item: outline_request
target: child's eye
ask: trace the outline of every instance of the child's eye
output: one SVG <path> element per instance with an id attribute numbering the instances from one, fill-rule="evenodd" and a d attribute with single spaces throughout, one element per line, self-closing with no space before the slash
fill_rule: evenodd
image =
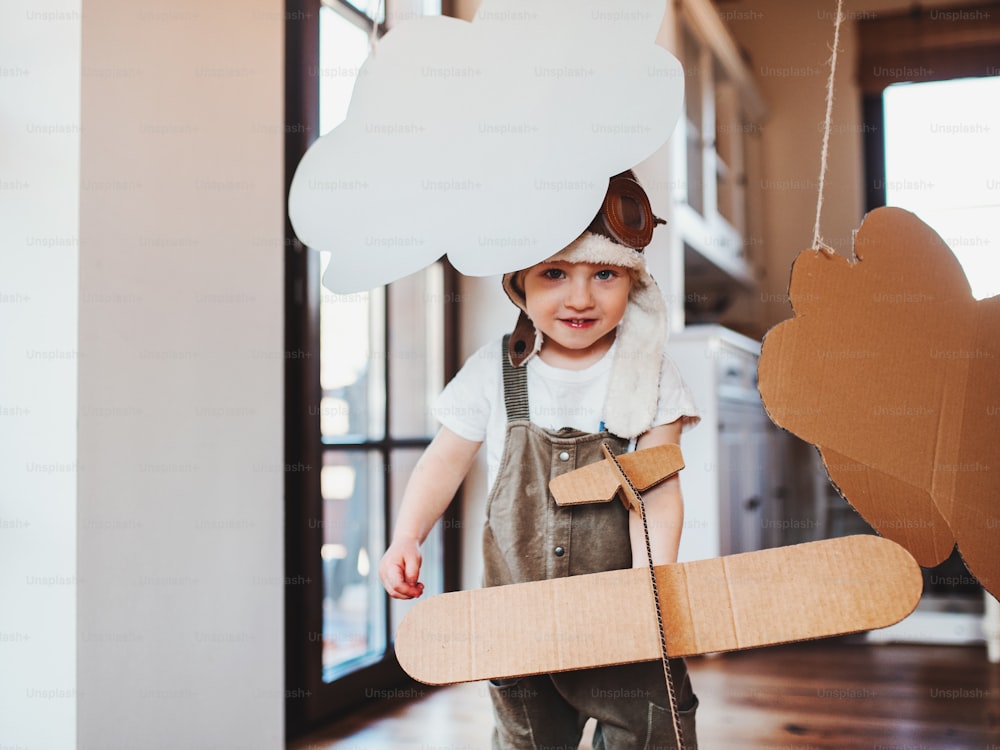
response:
<path id="1" fill-rule="evenodd" d="M 548 279 L 555 280 L 560 279 L 565 277 L 565 274 L 563 270 L 558 268 L 550 268 L 543 271 L 543 276 Z"/>
<path id="2" fill-rule="evenodd" d="M 603 269 L 595 274 L 596 278 L 600 280 L 609 280 L 617 276 L 617 274 L 614 270 L 610 269 Z"/>

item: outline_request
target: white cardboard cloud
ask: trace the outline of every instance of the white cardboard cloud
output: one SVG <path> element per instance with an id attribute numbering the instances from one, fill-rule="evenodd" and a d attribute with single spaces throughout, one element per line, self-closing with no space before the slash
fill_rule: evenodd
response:
<path id="1" fill-rule="evenodd" d="M 472 23 L 445 17 L 426 17 L 404 23 L 387 34 L 361 69 L 345 122 L 313 144 L 299 164 L 290 189 L 289 210 L 294 230 L 306 245 L 333 253 L 323 284 L 337 292 L 357 292 L 384 284 L 423 268 L 446 253 L 459 271 L 469 275 L 490 275 L 524 268 L 549 256 L 576 238 L 599 210 L 610 176 L 635 165 L 662 145 L 671 134 L 683 101 L 683 72 L 675 57 L 654 43 L 666 0 L 546 0 L 485 0 Z"/>

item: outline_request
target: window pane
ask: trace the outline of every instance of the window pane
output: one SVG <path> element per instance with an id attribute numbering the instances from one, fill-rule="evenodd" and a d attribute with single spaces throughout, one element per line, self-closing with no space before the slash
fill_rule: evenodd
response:
<path id="1" fill-rule="evenodd" d="M 438 263 L 420 272 L 395 282 L 389 287 L 390 405 L 390 433 L 394 438 L 430 436 L 436 429 L 436 423 L 428 409 L 443 387 L 444 287 L 443 267 Z"/>
<path id="2" fill-rule="evenodd" d="M 384 367 L 384 290 L 380 288 L 369 292 L 341 295 L 322 288 L 320 300 L 320 372 L 323 400 L 320 406 L 321 430 L 325 438 L 350 436 L 378 439 L 384 435 L 385 394 Z M 322 260 L 323 272 L 331 258 L 325 252 Z"/>
<path id="3" fill-rule="evenodd" d="M 997 132 L 1000 128 L 1000 76 L 911 84 L 895 84 L 885 89 L 886 203 L 913 211 L 945 240 L 963 266 L 975 297 L 982 300 L 1000 293 L 1000 224 L 997 220 L 998 161 Z"/>
<path id="4" fill-rule="evenodd" d="M 323 135 L 338 125 L 345 119 L 348 106 L 359 69 L 369 54 L 369 33 L 328 7 L 321 7 L 319 17 L 320 39 L 318 76 L 319 82 L 320 120 L 320 131 Z"/>
<path id="5" fill-rule="evenodd" d="M 373 451 L 332 451 L 325 452 L 321 480 L 323 506 L 321 555 L 323 559 L 323 680 L 329 682 L 350 669 L 353 662 L 363 661 L 369 655 L 381 656 L 385 649 L 385 595 L 377 575 L 377 564 L 383 552 L 384 528 L 381 499 L 384 495 L 385 468 L 379 454 Z"/>
<path id="6" fill-rule="evenodd" d="M 388 9 L 388 22 L 390 29 L 419 16 L 436 15 L 441 15 L 441 0 L 386 0 Z"/>
<path id="7" fill-rule="evenodd" d="M 444 592 L 443 535 L 442 522 L 438 522 L 432 529 L 421 550 L 423 560 L 420 579 L 425 584 L 423 599 Z M 393 452 L 389 474 L 391 478 L 391 516 L 394 521 L 398 513 L 406 483 L 422 451 L 411 449 L 402 449 Z M 402 601 L 392 599 L 390 603 L 391 630 L 394 634 L 405 613 L 420 600 Z"/>
<path id="8" fill-rule="evenodd" d="M 388 2 L 393 2 L 393 0 L 341 0 L 346 5 L 350 5 L 373 20 L 377 19 L 381 24 L 384 20 L 385 14 L 385 4 Z"/>

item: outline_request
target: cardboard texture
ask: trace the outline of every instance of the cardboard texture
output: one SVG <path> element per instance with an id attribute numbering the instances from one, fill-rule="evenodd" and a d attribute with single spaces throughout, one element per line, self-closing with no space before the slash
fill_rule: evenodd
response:
<path id="1" fill-rule="evenodd" d="M 970 570 L 995 597 L 1000 590 L 1000 297 L 975 301 L 962 268 L 944 241 L 915 215 L 898 208 L 880 208 L 868 214 L 855 238 L 855 261 L 815 251 L 802 252 L 793 265 L 789 294 L 795 316 L 772 329 L 764 339 L 759 368 L 759 390 L 772 421 L 818 447 L 829 475 L 841 493 L 880 534 L 906 547 L 923 567 L 943 562 L 956 543 Z"/>
<path id="2" fill-rule="evenodd" d="M 557 504 L 561 506 L 605 502 L 611 500 L 623 485 L 615 468 L 609 460 L 603 460 L 559 476 L 550 481 L 549 488 Z M 667 444 L 619 455 L 618 461 L 636 488 L 641 492 L 685 468 L 680 446 Z M 631 503 L 627 501 L 624 493 L 618 493 L 625 507 L 629 508 Z"/>
<path id="3" fill-rule="evenodd" d="M 744 649 L 884 627 L 903 619 L 916 607 L 924 585 L 919 567 L 905 550 L 891 541 L 867 534 L 686 563 L 655 567 L 669 656 L 683 656 Z M 438 595 L 416 605 L 401 622 L 394 647 L 401 666 L 415 679 L 432 685 L 535 674 L 660 659 L 660 647 L 648 568 L 631 569 Z M 582 615 L 581 603 L 601 617 Z"/>

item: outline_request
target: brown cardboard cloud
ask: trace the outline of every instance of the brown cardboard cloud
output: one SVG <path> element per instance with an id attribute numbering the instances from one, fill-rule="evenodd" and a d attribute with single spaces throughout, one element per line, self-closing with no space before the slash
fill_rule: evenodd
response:
<path id="1" fill-rule="evenodd" d="M 772 329 L 764 339 L 759 372 L 760 392 L 772 421 L 818 447 L 831 478 L 842 494 L 880 534 L 905 546 L 921 565 L 930 566 L 945 560 L 956 542 L 970 570 L 993 595 L 1000 595 L 1000 326 L 1000 296 L 976 302 L 960 265 L 944 241 L 913 214 L 897 208 L 883 208 L 868 214 L 855 239 L 855 262 L 811 250 L 800 255 L 793 266 L 789 295 L 796 316 Z"/>

